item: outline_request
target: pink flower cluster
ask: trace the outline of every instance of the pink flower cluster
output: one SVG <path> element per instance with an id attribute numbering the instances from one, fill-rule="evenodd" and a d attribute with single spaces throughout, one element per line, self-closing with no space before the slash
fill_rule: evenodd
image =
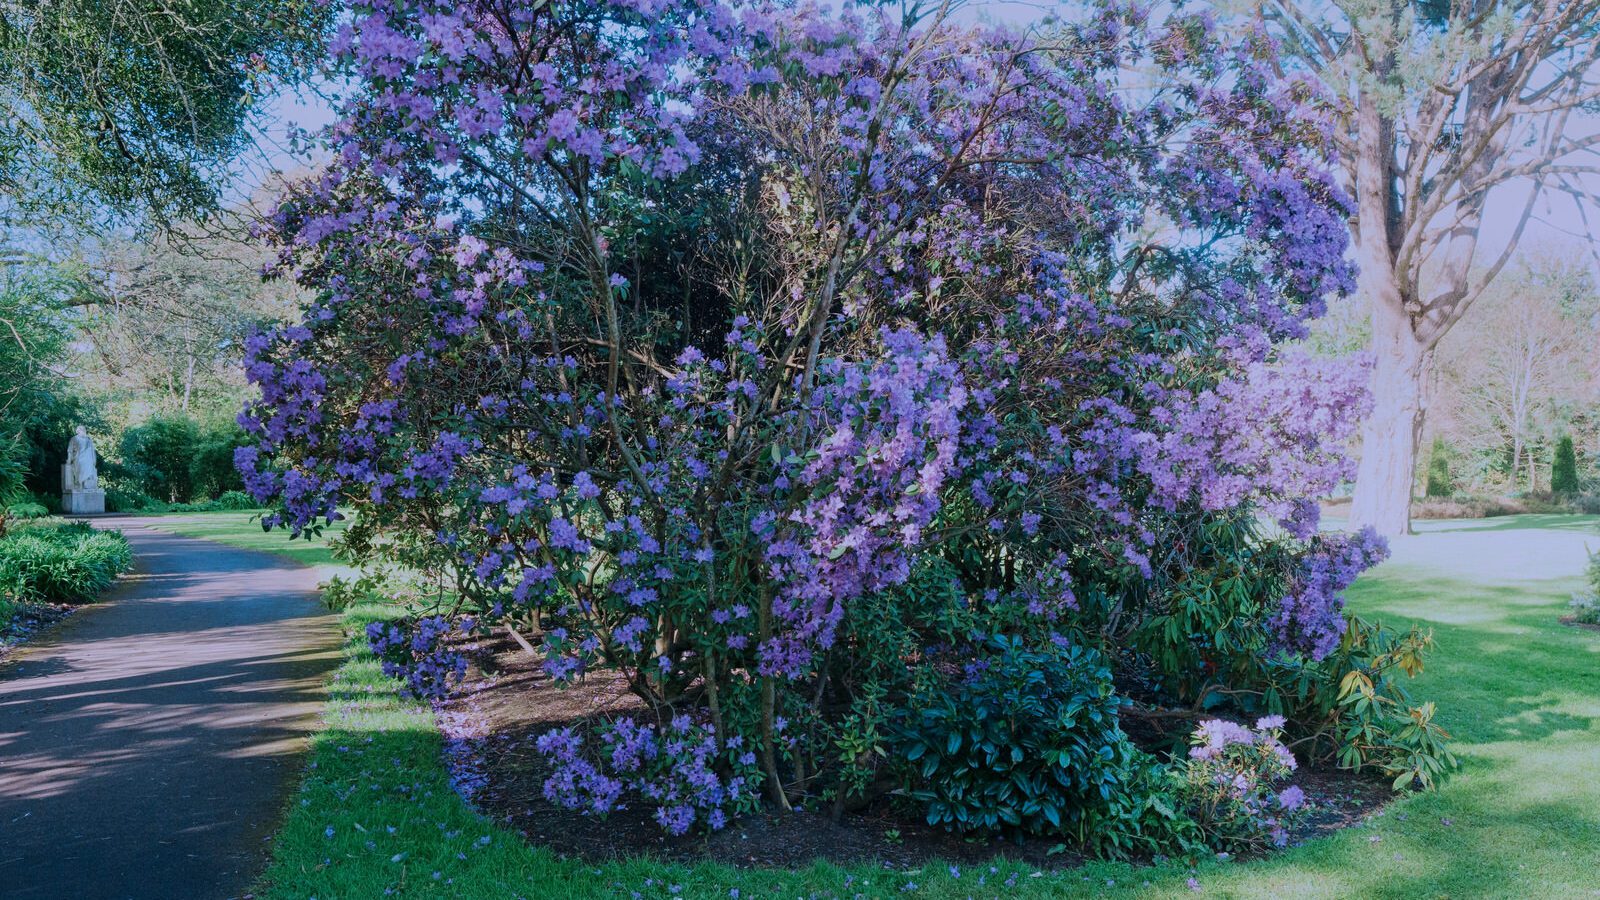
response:
<path id="1" fill-rule="evenodd" d="M 1253 729 L 1227 720 L 1214 719 L 1201 722 L 1192 735 L 1188 763 L 1184 770 L 1186 793 L 1196 818 L 1213 846 L 1247 848 L 1266 842 L 1280 847 L 1288 843 L 1289 829 L 1305 810 L 1305 793 L 1296 785 L 1276 786 L 1298 768 L 1294 755 L 1281 741 L 1282 716 L 1270 715 L 1257 720 Z"/>

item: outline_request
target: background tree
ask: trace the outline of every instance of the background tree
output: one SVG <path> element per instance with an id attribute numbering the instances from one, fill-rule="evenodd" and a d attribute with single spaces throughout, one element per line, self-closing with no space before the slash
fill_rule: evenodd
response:
<path id="1" fill-rule="evenodd" d="M 319 56 L 334 4 L 308 0 L 0 0 L 0 191 L 12 220 L 31 224 L 60 217 L 174 221 L 214 210 L 229 166 L 247 143 L 262 98 L 299 78 L 306 62 Z"/>
<path id="2" fill-rule="evenodd" d="M 1600 97 L 1600 86 L 1594 80 L 1600 3 L 1589 0 L 1346 0 L 1316 5 L 1290 0 L 1260 0 L 1250 3 L 1256 22 L 1268 26 L 1282 42 L 1284 68 L 1310 75 L 1343 100 L 1344 113 L 1338 138 L 1348 188 L 1358 203 L 1352 220 L 1361 291 L 1371 305 L 1374 409 L 1364 428 L 1351 521 L 1391 535 L 1408 531 L 1417 450 L 1427 410 L 1424 382 L 1439 343 L 1504 268 L 1542 191 L 1568 188 L 1571 181 L 1595 170 L 1590 153 L 1600 134 L 1574 127 L 1584 108 Z M 1521 208 L 1507 247 L 1485 250 L 1481 230 L 1491 197 L 1531 183 L 1535 186 Z"/>
<path id="3" fill-rule="evenodd" d="M 100 423 L 89 406 L 70 388 L 67 376 L 68 345 L 77 316 L 69 305 L 74 283 L 57 269 L 18 259 L 0 277 L 0 441 L 10 446 L 12 460 L 20 460 L 25 489 L 38 493 L 59 493 L 59 466 L 64 460 L 64 447 L 77 423 L 95 427 Z"/>
<path id="4" fill-rule="evenodd" d="M 1589 271 L 1571 263 L 1535 258 L 1502 277 L 1481 297 L 1478 310 L 1439 346 L 1438 409 L 1440 416 L 1436 432 L 1449 438 L 1450 443 L 1477 450 L 1492 469 L 1504 464 L 1508 487 L 1538 490 L 1537 460 L 1544 457 L 1555 434 L 1570 427 L 1571 413 L 1593 395 L 1594 383 L 1587 362 L 1597 336 L 1595 317 L 1600 310 Z"/>
<path id="5" fill-rule="evenodd" d="M 229 418 L 236 412 L 245 386 L 240 364 L 245 336 L 257 326 L 285 319 L 294 309 L 295 294 L 282 283 L 263 284 L 259 273 L 268 256 L 262 249 L 221 236 L 185 239 L 181 248 L 162 238 L 146 241 L 117 238 L 102 240 L 85 247 L 78 282 L 78 301 L 85 305 L 81 336 L 91 352 L 84 362 L 89 375 L 103 392 L 139 398 L 144 406 L 197 416 L 226 410 Z"/>

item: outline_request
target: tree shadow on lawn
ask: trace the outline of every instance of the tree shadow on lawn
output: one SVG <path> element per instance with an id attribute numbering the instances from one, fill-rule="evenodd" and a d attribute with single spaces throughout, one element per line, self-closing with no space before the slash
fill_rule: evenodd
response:
<path id="1" fill-rule="evenodd" d="M 1505 795 L 1496 783 L 1469 793 L 1488 794 L 1479 801 L 1462 802 L 1463 783 L 1436 795 L 1422 795 L 1390 808 L 1365 824 L 1254 867 L 1208 866 L 1199 876 L 1204 889 L 1230 897 L 1350 897 L 1410 900 L 1420 897 L 1577 897 L 1600 886 L 1592 876 L 1600 862 L 1600 827 L 1592 807 L 1578 799 L 1523 803 Z"/>
<path id="2" fill-rule="evenodd" d="M 1441 581 L 1423 582 L 1388 578 L 1382 588 L 1382 597 L 1361 597 L 1362 613 L 1399 629 L 1415 621 L 1433 632 L 1437 648 L 1427 657 L 1425 673 L 1408 685 L 1415 699 L 1437 701 L 1438 719 L 1459 743 L 1517 740 L 1533 742 L 1563 731 L 1600 729 L 1600 704 L 1585 702 L 1600 695 L 1600 662 L 1594 651 L 1600 644 L 1600 635 L 1559 625 L 1560 601 L 1553 597 L 1511 587 L 1481 587 Z"/>

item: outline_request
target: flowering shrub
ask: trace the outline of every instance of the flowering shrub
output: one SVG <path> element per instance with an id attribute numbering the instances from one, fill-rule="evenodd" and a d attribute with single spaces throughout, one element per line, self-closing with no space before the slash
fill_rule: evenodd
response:
<path id="1" fill-rule="evenodd" d="M 1295 785 L 1279 785 L 1297 769 L 1295 757 L 1280 741 L 1285 720 L 1279 715 L 1260 718 L 1253 729 L 1219 718 L 1202 722 L 1192 735 L 1188 760 L 1181 770 L 1188 810 L 1208 845 L 1223 850 L 1256 850 L 1287 844 L 1289 829 L 1304 814 L 1306 801 L 1303 791 Z"/>
<path id="2" fill-rule="evenodd" d="M 1271 619 L 1275 639 L 1281 647 L 1303 652 L 1315 660 L 1321 660 L 1336 648 L 1346 629 L 1346 621 L 1342 613 L 1342 592 L 1351 585 L 1359 573 L 1388 557 L 1387 545 L 1372 529 L 1367 528 L 1353 535 L 1321 536 L 1312 539 L 1309 549 L 1300 557 L 1289 588 Z"/>
<path id="3" fill-rule="evenodd" d="M 594 760 L 583 754 L 583 736 L 566 727 L 541 735 L 536 748 L 556 764 L 556 772 L 545 782 L 545 798 L 562 806 L 603 814 L 617 808 L 626 787 L 655 805 L 657 821 L 671 834 L 682 835 L 698 824 L 709 830 L 719 830 L 729 822 L 729 814 L 753 810 L 757 797 L 749 787 L 757 776 L 756 757 L 739 735 L 720 740 L 711 724 L 694 722 L 687 716 L 679 716 L 661 730 L 624 718 L 609 723 L 602 731 L 604 748 Z"/>
<path id="4" fill-rule="evenodd" d="M 272 274 L 297 281 L 313 298 L 299 323 L 251 339 L 247 373 L 261 393 L 240 418 L 253 440 L 235 459 L 271 525 L 301 532 L 353 511 L 347 546 L 445 585 L 479 630 L 509 623 L 538 636 L 550 678 L 567 684 L 598 668 L 620 671 L 652 716 L 549 737 L 553 801 L 601 812 L 633 794 L 654 805 L 667 829 L 711 826 L 760 797 L 780 810 L 801 797 L 833 798 L 836 811 L 886 789 L 876 750 L 937 664 L 978 634 L 1003 634 L 1029 653 L 1054 653 L 1055 641 L 1151 656 L 1175 693 L 1268 656 L 1305 660 L 1323 651 L 1347 577 L 1372 551 L 1337 556 L 1315 532 L 1317 497 L 1350 471 L 1342 450 L 1364 408 L 1362 369 L 1288 357 L 1277 348 L 1353 282 L 1343 255 L 1348 204 L 1327 170 L 1328 109 L 1305 83 L 1275 77 L 1265 41 L 1223 46 L 1203 16 L 1157 22 L 1121 6 L 1025 35 L 887 7 L 645 0 L 502 5 L 470 0 L 366 0 L 334 41 L 336 81 L 354 86 L 342 118 L 321 138 L 333 162 L 283 200 L 265 235 L 280 249 Z M 451 624 L 430 619 L 372 640 L 419 692 L 442 691 L 458 669 L 437 641 Z M 1259 592 L 1207 599 L 1183 591 L 1222 558 L 1260 573 Z M 1080 805 L 1078 772 L 1037 796 L 1064 819 Z M 1228 645 L 1214 650 L 1190 628 L 1220 622 Z M 1159 90 L 1124 91 L 1131 71 L 1160 74 Z M 1034 735 L 1057 714 L 1048 703 L 1014 732 Z"/>

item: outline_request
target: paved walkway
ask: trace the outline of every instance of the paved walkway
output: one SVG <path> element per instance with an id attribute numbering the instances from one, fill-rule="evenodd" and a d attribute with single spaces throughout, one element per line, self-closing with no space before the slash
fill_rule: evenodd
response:
<path id="1" fill-rule="evenodd" d="M 0 896 L 8 899 L 238 898 L 264 867 L 268 844 L 302 769 L 306 735 L 316 726 L 325 675 L 336 665 L 338 638 L 334 620 L 316 600 L 314 572 L 268 555 L 153 531 L 125 518 L 99 524 L 122 529 L 134 546 L 137 569 L 108 594 L 109 603 L 86 608 L 0 667 Z"/>

